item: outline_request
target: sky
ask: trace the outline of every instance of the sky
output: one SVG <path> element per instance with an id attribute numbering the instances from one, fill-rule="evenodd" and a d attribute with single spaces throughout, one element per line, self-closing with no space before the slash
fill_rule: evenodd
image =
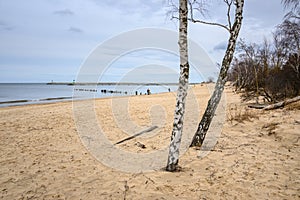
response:
<path id="1" fill-rule="evenodd" d="M 71 1 L 63 0 L 0 0 L 0 83 L 23 83 L 46 82 L 70 82 L 74 80 L 79 80 L 91 59 L 97 58 L 90 73 L 94 73 L 95 77 L 98 81 L 109 82 L 127 81 L 132 82 L 177 82 L 179 70 L 179 61 L 176 36 L 178 28 L 178 23 L 176 19 L 171 20 L 170 12 L 171 8 L 166 0 L 75 0 Z M 190 82 L 199 82 L 205 80 L 209 77 L 216 77 L 218 73 L 217 63 L 221 63 L 228 39 L 228 33 L 220 27 L 189 23 L 188 35 L 192 42 L 191 47 L 195 44 L 197 48 L 189 50 L 191 54 L 191 62 Z M 280 0 L 245 0 L 243 24 L 239 38 L 243 38 L 248 42 L 262 42 L 264 38 L 271 40 L 272 32 L 277 25 L 282 22 L 285 11 Z M 203 16 L 196 16 L 211 22 L 226 23 L 226 7 L 222 0 L 207 0 L 205 6 L 206 10 Z M 108 63 L 104 63 L 102 59 L 107 59 Z M 200 54 L 198 46 L 203 50 Z M 160 34 L 159 30 L 163 30 L 160 38 Z M 145 45 L 146 40 L 151 41 Z"/>

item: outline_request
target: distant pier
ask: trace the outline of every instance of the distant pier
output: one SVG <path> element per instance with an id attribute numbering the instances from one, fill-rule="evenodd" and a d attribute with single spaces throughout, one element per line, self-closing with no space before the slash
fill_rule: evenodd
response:
<path id="1" fill-rule="evenodd" d="M 99 83 L 83 82 L 50 82 L 46 84 L 49 85 L 82 85 L 136 85 L 151 86 L 168 85 L 178 85 L 178 83 L 147 83 L 129 82 L 101 82 Z M 197 83 L 190 83 L 191 85 L 195 84 L 199 84 Z"/>

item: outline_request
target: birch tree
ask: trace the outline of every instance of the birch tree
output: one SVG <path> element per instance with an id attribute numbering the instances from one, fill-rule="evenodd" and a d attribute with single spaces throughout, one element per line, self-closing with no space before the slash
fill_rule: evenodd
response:
<path id="1" fill-rule="evenodd" d="M 187 94 L 188 86 L 189 71 L 188 52 L 187 30 L 188 24 L 188 0 L 179 0 L 179 38 L 178 45 L 179 43 L 180 63 L 180 70 L 179 85 L 177 93 L 176 104 L 173 127 L 170 146 L 169 149 L 169 153 L 166 170 L 169 171 L 174 171 L 177 169 L 179 158 L 179 150 L 180 146 L 183 127 L 184 114 L 185 110 L 185 103 Z"/>
<path id="2" fill-rule="evenodd" d="M 194 19 L 193 14 L 193 9 L 190 9 L 190 16 L 189 20 L 195 23 L 200 23 L 219 26 L 226 29 L 229 33 L 229 38 L 227 48 L 225 54 L 223 58 L 222 63 L 217 81 L 212 95 L 210 98 L 204 114 L 198 126 L 198 128 L 194 136 L 192 141 L 191 146 L 201 146 L 204 140 L 212 120 L 215 114 L 216 109 L 220 101 L 224 88 L 225 84 L 227 80 L 227 72 L 229 68 L 233 58 L 233 54 L 234 54 L 238 36 L 239 34 L 242 23 L 243 15 L 244 0 L 223 0 L 227 5 L 227 18 L 228 24 L 226 25 L 221 24 L 217 23 L 212 23 Z M 232 25 L 231 16 L 231 8 L 234 3 L 235 9 L 235 15 L 234 20 Z M 194 2 L 188 2 L 192 8 Z"/>

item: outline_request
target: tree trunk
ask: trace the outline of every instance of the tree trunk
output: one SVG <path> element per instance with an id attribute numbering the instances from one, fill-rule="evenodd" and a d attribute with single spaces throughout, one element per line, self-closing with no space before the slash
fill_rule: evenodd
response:
<path id="1" fill-rule="evenodd" d="M 175 110 L 173 127 L 170 146 L 169 149 L 169 153 L 167 165 L 166 170 L 169 171 L 174 171 L 177 169 L 179 158 L 179 150 L 180 146 L 183 127 L 183 123 L 185 107 L 185 102 L 187 94 L 188 86 L 189 71 L 188 54 L 187 28 L 188 27 L 187 14 L 188 16 L 187 0 L 180 0 L 179 15 L 179 39 L 180 65 L 180 70 L 179 85 L 177 93 L 176 106 Z"/>
<path id="2" fill-rule="evenodd" d="M 274 104 L 268 105 L 262 105 L 256 104 L 252 105 L 248 105 L 249 108 L 261 109 L 266 110 L 270 110 L 275 109 L 282 108 L 286 105 L 297 102 L 298 101 L 300 101 L 300 96 L 297 96 L 291 99 L 288 99 Z"/>
<path id="3" fill-rule="evenodd" d="M 214 91 L 208 103 L 207 107 L 203 116 L 200 122 L 197 130 L 194 136 L 192 141 L 191 146 L 201 146 L 204 140 L 209 127 L 213 118 L 215 114 L 216 109 L 220 101 L 224 88 L 227 78 L 227 72 L 230 66 L 236 46 L 236 42 L 238 37 L 242 22 L 243 16 L 242 17 L 244 2 L 244 0 L 236 0 L 235 3 L 236 8 L 235 13 L 235 20 L 233 25 L 230 31 L 230 36 L 228 44 L 225 55 L 222 62 L 222 67 L 221 67 L 218 79 L 216 83 Z"/>
<path id="4" fill-rule="evenodd" d="M 291 99 L 288 99 L 274 104 L 270 105 L 264 107 L 263 110 L 270 110 L 284 107 L 284 106 L 295 102 L 300 101 L 300 96 L 298 96 Z"/>

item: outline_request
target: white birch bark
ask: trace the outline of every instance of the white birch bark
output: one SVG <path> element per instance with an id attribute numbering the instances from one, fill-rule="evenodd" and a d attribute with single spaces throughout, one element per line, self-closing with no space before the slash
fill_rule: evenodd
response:
<path id="1" fill-rule="evenodd" d="M 243 11 L 244 4 L 244 0 L 235 0 L 234 2 L 236 7 L 235 14 L 235 18 L 233 26 L 229 29 L 230 35 L 225 55 L 223 59 L 218 79 L 216 83 L 214 91 L 208 103 L 207 107 L 203 116 L 198 126 L 198 128 L 194 136 L 192 141 L 191 146 L 201 146 L 204 140 L 212 120 L 215 114 L 216 109 L 220 101 L 224 88 L 227 78 L 227 72 L 230 66 L 232 60 L 236 45 L 237 40 L 241 26 L 243 17 L 242 15 Z"/>
<path id="2" fill-rule="evenodd" d="M 180 70 L 179 85 L 177 93 L 176 106 L 175 110 L 173 127 L 170 146 L 169 149 L 169 153 L 167 165 L 166 170 L 169 171 L 174 171 L 177 169 L 179 158 L 179 150 L 180 146 L 183 127 L 184 114 L 185 110 L 185 103 L 187 94 L 188 86 L 189 71 L 188 54 L 188 46 L 187 35 L 188 19 L 187 21 L 188 13 L 187 0 L 179 0 L 179 39 L 180 65 Z"/>

